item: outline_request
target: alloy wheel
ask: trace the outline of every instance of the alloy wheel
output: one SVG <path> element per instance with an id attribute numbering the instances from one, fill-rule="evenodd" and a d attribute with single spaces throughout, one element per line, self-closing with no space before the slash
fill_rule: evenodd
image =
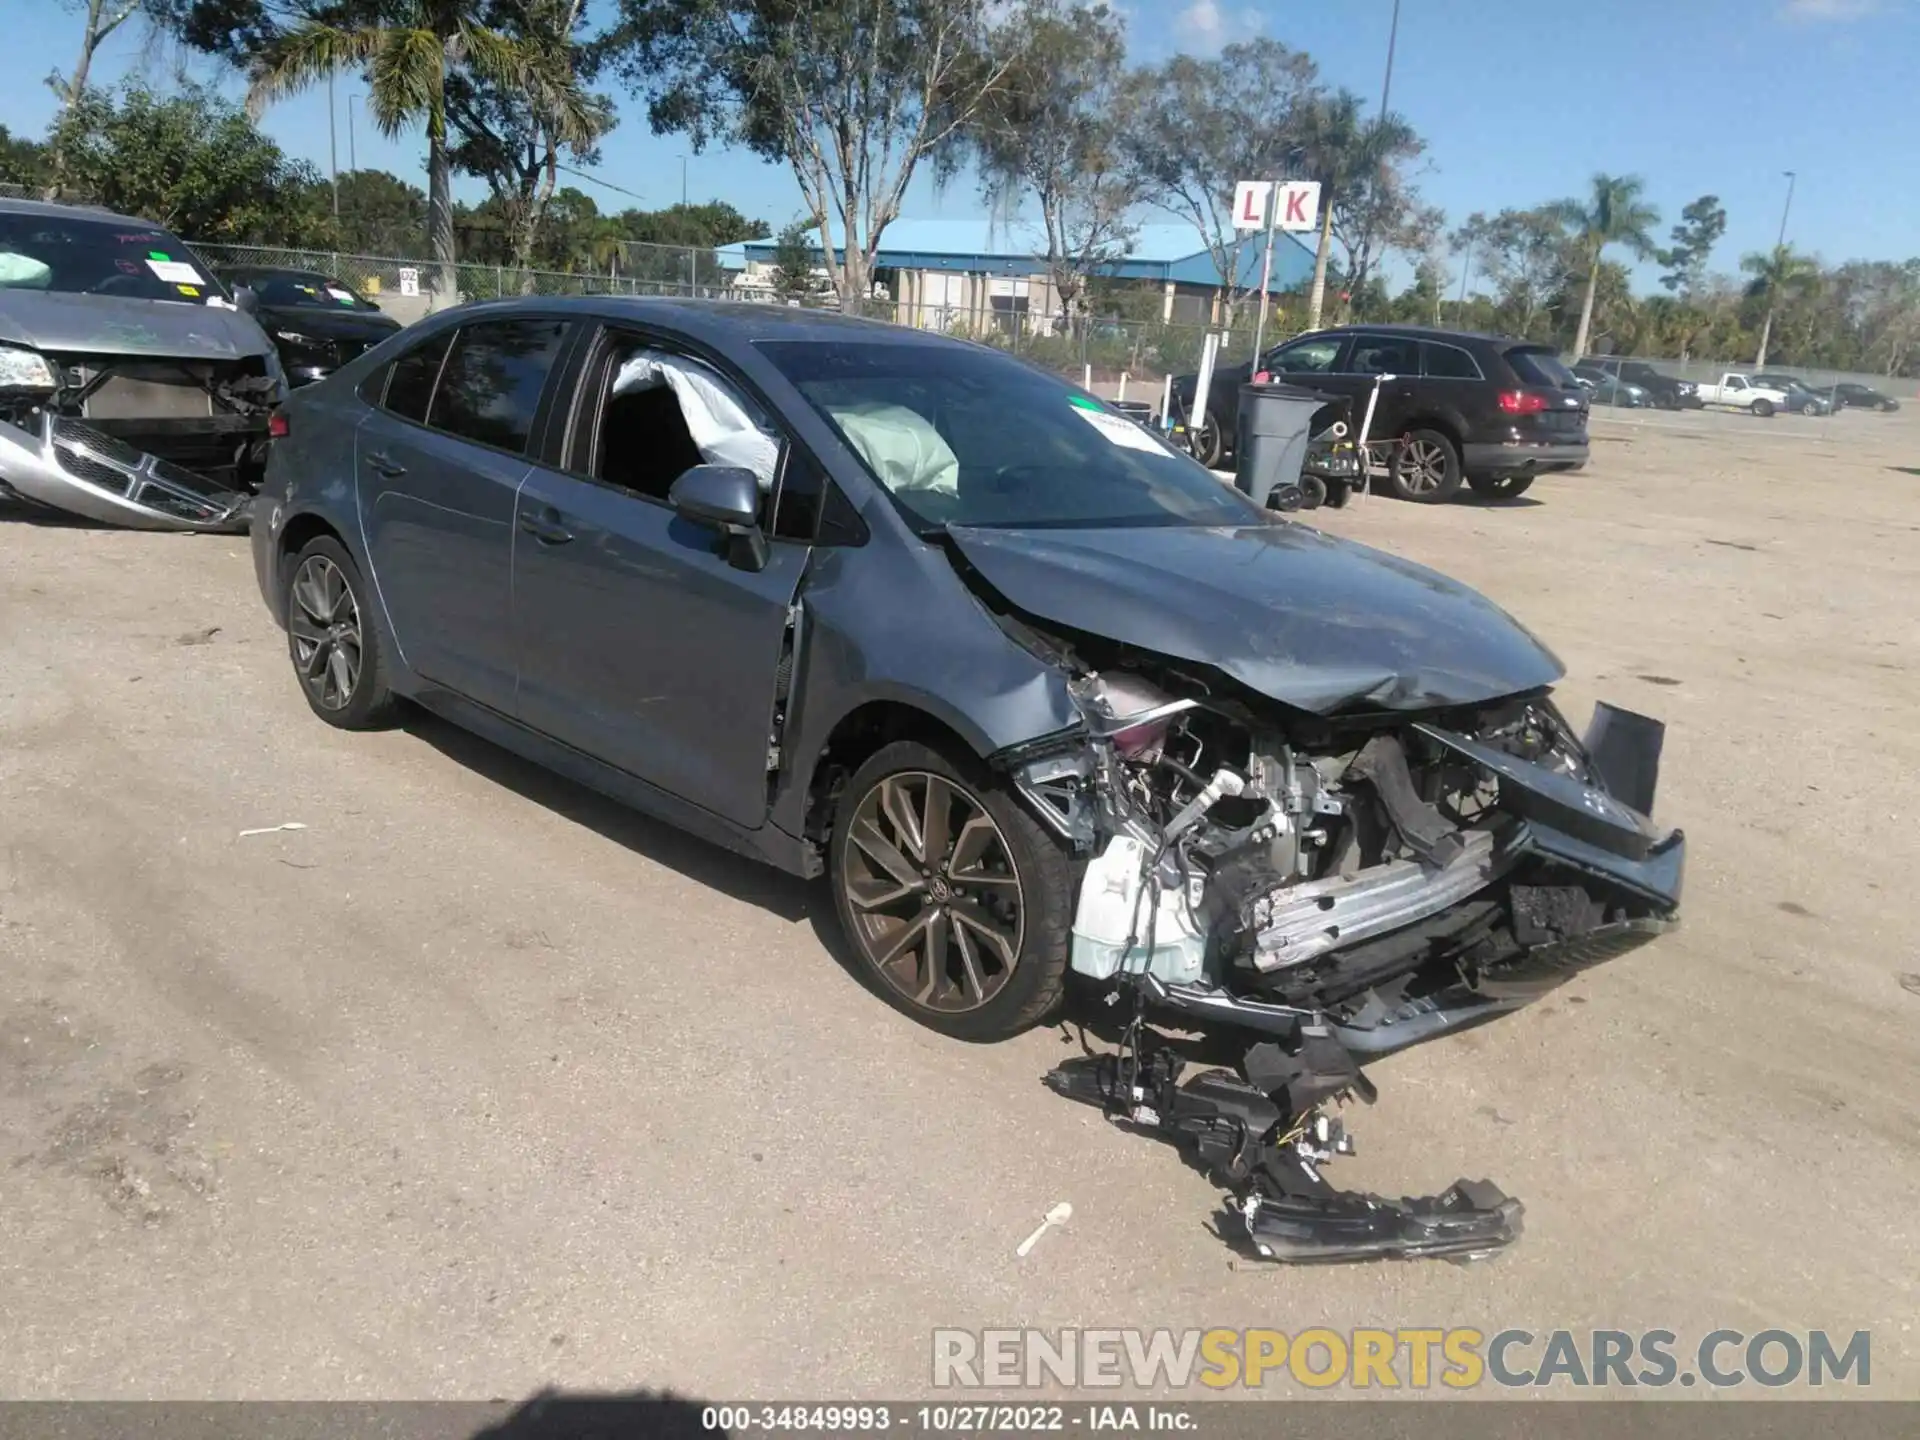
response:
<path id="1" fill-rule="evenodd" d="M 289 622 L 295 663 L 303 684 L 316 705 L 328 711 L 344 710 L 351 702 L 360 678 L 363 656 L 361 618 L 353 593 L 338 565 L 324 555 L 311 555 L 303 562 L 291 586 Z"/>
<path id="2" fill-rule="evenodd" d="M 1006 837 L 980 800 L 951 778 L 924 771 L 902 771 L 881 778 L 858 801 L 847 834 L 839 878 L 855 944 L 888 984 L 919 1007 L 953 1014 L 978 1009 L 1001 991 L 1016 968 L 1023 943 L 1025 909 L 1021 881 Z"/>
<path id="3" fill-rule="evenodd" d="M 1402 485 L 1409 493 L 1420 494 L 1432 493 L 1440 489 L 1445 480 L 1448 467 L 1448 459 L 1442 447 L 1434 441 L 1416 439 L 1404 443 L 1398 458 L 1399 474 Z"/>

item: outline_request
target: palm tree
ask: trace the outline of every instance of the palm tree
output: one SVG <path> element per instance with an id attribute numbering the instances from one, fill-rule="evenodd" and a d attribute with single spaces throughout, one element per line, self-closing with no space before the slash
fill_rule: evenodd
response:
<path id="1" fill-rule="evenodd" d="M 449 72 L 459 66 L 526 95 L 530 104 L 548 117 L 556 137 L 567 143 L 591 141 L 598 122 L 596 111 L 569 68 L 556 58 L 565 51 L 539 40 L 517 39 L 477 24 L 468 14 L 475 7 L 460 0 L 404 0 L 390 24 L 343 27 L 307 20 L 288 31 L 250 66 L 247 108 L 256 119 L 266 106 L 339 72 L 365 70 L 369 81 L 368 111 L 381 131 L 392 139 L 412 124 L 424 121 L 428 142 L 428 251 L 438 276 L 433 287 L 449 304 L 458 293 L 444 90 Z"/>
<path id="2" fill-rule="evenodd" d="M 1742 270 L 1754 277 L 1749 289 L 1749 295 L 1766 294 L 1767 308 L 1754 364 L 1757 370 L 1765 367 L 1777 302 L 1783 297 L 1803 289 L 1820 274 L 1820 268 L 1816 261 L 1786 245 L 1778 245 L 1771 252 L 1747 254 L 1741 261 Z"/>
<path id="3" fill-rule="evenodd" d="M 1603 173 L 1594 175 L 1589 200 L 1567 199 L 1548 207 L 1550 213 L 1577 231 L 1575 239 L 1588 270 L 1583 306 L 1573 352 L 1577 358 L 1586 352 L 1604 250 L 1610 244 L 1625 244 L 1643 259 L 1656 249 L 1650 231 L 1660 220 L 1659 210 L 1643 201 L 1644 183 L 1638 176 L 1610 176 Z"/>
<path id="4" fill-rule="evenodd" d="M 1306 324 L 1309 330 L 1321 325 L 1332 236 L 1334 206 L 1357 181 L 1389 160 L 1416 150 L 1420 143 L 1409 125 L 1394 115 L 1385 115 L 1370 124 L 1362 120 L 1363 99 L 1344 88 L 1330 95 L 1316 97 L 1306 106 L 1298 127 L 1297 153 L 1301 156 L 1306 177 L 1321 183 L 1319 229 Z"/>

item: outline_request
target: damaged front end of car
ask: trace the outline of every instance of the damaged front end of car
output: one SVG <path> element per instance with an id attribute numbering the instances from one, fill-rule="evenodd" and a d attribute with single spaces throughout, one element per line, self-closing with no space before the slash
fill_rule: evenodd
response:
<path id="1" fill-rule="evenodd" d="M 261 356 L 181 359 L 80 354 L 49 354 L 2 346 L 8 352 L 0 358 L 0 487 L 25 500 L 93 521 L 139 529 L 229 532 L 244 529 L 265 465 L 269 414 L 283 387 L 275 366 Z"/>
<path id="2" fill-rule="evenodd" d="M 1363 1064 L 1513 1012 L 1589 968 L 1641 946 L 1677 923 L 1685 839 L 1650 822 L 1663 730 L 1658 722 L 1602 705 L 1584 739 L 1567 726 L 1543 686 L 1497 700 L 1396 710 L 1359 706 L 1321 715 L 1255 694 L 1221 674 L 1001 613 L 1003 627 L 1065 668 L 1085 723 L 997 756 L 1025 800 L 1085 861 L 1072 934 L 1071 968 L 1103 987 L 1119 1031 L 1117 1049 L 1068 1061 L 1047 1077 L 1054 1090 L 1185 1147 L 1237 1194 L 1232 1209 L 1257 1255 L 1297 1263 L 1426 1256 L 1469 1258 L 1493 1253 L 1518 1237 L 1522 1207 L 1486 1181 L 1461 1181 L 1438 1196 L 1397 1200 L 1333 1190 L 1320 1166 L 1353 1147 L 1337 1108 L 1375 1095 Z"/>

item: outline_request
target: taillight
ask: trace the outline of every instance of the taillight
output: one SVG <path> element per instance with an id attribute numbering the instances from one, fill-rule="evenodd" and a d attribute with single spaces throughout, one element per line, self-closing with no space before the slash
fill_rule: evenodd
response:
<path id="1" fill-rule="evenodd" d="M 1498 393 L 1497 400 L 1498 408 L 1504 413 L 1514 415 L 1526 415 L 1544 412 L 1548 407 L 1548 401 L 1541 395 L 1524 391 L 1507 391 Z"/>
<path id="2" fill-rule="evenodd" d="M 268 435 L 270 439 L 286 438 L 290 433 L 290 420 L 284 412 L 276 410 L 270 414 L 268 422 Z"/>

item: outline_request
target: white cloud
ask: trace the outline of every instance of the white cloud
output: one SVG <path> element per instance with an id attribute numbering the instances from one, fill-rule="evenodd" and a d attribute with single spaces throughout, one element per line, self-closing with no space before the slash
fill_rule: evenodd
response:
<path id="1" fill-rule="evenodd" d="M 1202 53 L 1215 51 L 1232 42 L 1252 37 L 1264 28 L 1264 17 L 1258 8 L 1250 7 L 1228 10 L 1217 0 L 1192 0 L 1175 18 L 1172 37 L 1178 49 Z"/>
<path id="2" fill-rule="evenodd" d="M 1814 23 L 1846 22 L 1863 18 L 1873 14 L 1881 9 L 1880 0 L 1787 0 L 1779 13 L 1786 20 Z"/>

